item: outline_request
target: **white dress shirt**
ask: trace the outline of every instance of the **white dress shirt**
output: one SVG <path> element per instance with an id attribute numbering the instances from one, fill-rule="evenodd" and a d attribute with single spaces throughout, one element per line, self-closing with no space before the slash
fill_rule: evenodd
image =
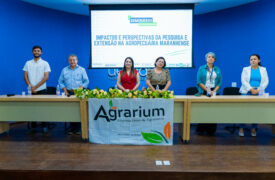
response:
<path id="1" fill-rule="evenodd" d="M 34 59 L 27 61 L 23 69 L 24 72 L 25 70 L 28 74 L 28 78 L 31 84 L 31 86 L 36 86 L 44 77 L 44 73 L 46 72 L 50 72 L 51 70 L 49 65 L 48 62 L 45 61 L 40 58 L 36 63 L 34 60 Z M 36 89 L 36 91 L 40 91 L 46 89 L 46 82 Z"/>

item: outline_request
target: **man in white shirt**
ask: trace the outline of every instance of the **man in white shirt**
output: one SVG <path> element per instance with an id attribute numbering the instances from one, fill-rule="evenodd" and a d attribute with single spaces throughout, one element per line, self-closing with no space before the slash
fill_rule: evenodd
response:
<path id="1" fill-rule="evenodd" d="M 46 94 L 47 93 L 46 80 L 47 82 L 49 76 L 49 72 L 51 71 L 49 64 L 45 61 L 41 59 L 42 49 L 43 48 L 39 46 L 35 46 L 32 48 L 32 52 L 34 57 L 32 60 L 27 61 L 23 69 L 24 73 L 24 79 L 27 85 L 31 87 L 32 95 Z M 43 132 L 47 132 L 46 123 L 42 123 Z M 36 128 L 36 122 L 31 122 L 32 128 Z"/>

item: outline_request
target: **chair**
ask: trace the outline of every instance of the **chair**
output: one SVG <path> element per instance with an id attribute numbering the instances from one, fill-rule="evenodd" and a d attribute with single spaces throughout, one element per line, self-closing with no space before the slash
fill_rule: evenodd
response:
<path id="1" fill-rule="evenodd" d="M 56 93 L 56 87 L 47 87 L 47 94 L 50 95 L 55 95 Z"/>
<path id="2" fill-rule="evenodd" d="M 190 87 L 186 89 L 186 95 L 194 95 L 198 93 L 198 91 L 197 87 Z"/>
<path id="3" fill-rule="evenodd" d="M 237 87 L 227 87 L 223 89 L 223 95 L 241 95 L 240 91 L 239 93 L 239 88 Z"/>
<path id="4" fill-rule="evenodd" d="M 241 95 L 240 91 L 239 93 L 239 88 L 237 87 L 225 87 L 223 90 L 223 95 Z M 235 130 L 239 127 L 235 126 L 237 125 L 235 124 L 234 123 L 232 127 L 228 126 L 225 127 L 226 131 L 227 130 L 232 134 L 234 134 Z"/>

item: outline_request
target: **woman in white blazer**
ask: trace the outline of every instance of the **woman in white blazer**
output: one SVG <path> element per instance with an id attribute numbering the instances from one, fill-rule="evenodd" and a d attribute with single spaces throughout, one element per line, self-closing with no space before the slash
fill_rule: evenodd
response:
<path id="1" fill-rule="evenodd" d="M 258 54 L 252 54 L 250 57 L 250 63 L 251 65 L 247 67 L 244 67 L 242 72 L 241 79 L 242 85 L 240 89 L 240 93 L 242 94 L 249 95 L 258 95 L 263 92 L 266 88 L 269 82 L 268 74 L 267 73 L 266 68 L 261 66 L 260 57 Z M 252 136 L 256 136 L 256 134 L 257 124 L 252 124 L 251 135 Z M 244 132 L 243 127 L 244 129 L 244 124 L 240 124 L 239 132 L 239 136 L 244 136 Z"/>

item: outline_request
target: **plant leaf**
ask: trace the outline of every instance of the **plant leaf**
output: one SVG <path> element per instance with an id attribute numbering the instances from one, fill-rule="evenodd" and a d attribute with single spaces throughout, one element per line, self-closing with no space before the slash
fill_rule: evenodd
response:
<path id="1" fill-rule="evenodd" d="M 159 135 L 155 133 L 149 133 L 141 132 L 142 135 L 145 140 L 150 143 L 157 144 L 163 142 L 163 138 Z"/>

